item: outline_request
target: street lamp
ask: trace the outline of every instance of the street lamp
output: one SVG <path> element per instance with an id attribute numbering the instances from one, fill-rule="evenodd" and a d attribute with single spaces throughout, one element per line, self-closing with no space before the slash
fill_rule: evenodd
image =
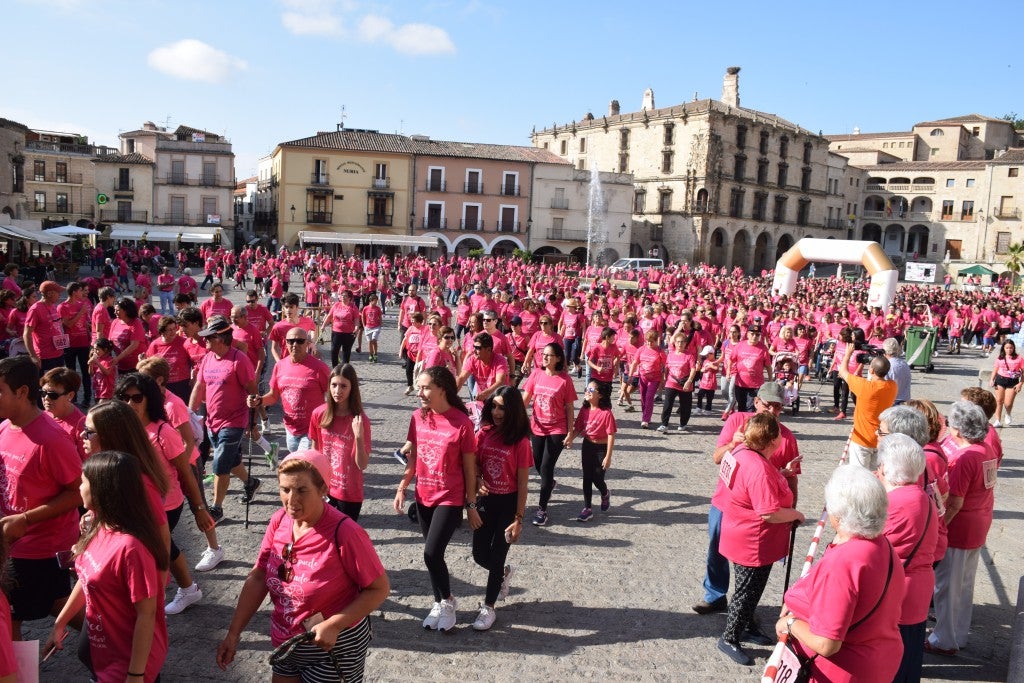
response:
<path id="1" fill-rule="evenodd" d="M 294 223 L 295 222 L 295 218 L 296 208 L 294 204 L 292 204 L 290 208 L 291 217 L 291 221 Z"/>

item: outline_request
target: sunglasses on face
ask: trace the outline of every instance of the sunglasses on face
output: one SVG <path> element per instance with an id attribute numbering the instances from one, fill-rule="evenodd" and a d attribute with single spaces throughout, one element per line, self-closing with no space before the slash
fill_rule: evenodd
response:
<path id="1" fill-rule="evenodd" d="M 444 335 L 443 338 L 445 340 L 454 340 L 456 336 L 452 335 Z"/>
<path id="2" fill-rule="evenodd" d="M 97 433 L 96 429 L 91 429 L 86 427 L 82 430 L 81 435 L 84 439 L 89 440 L 94 437 Z"/>
<path id="3" fill-rule="evenodd" d="M 298 344 L 300 345 L 306 343 L 307 339 L 300 339 L 288 338 L 285 340 L 287 344 L 292 345 Z"/>
<path id="4" fill-rule="evenodd" d="M 277 567 L 277 576 L 279 580 L 285 583 L 290 582 L 294 575 L 293 565 L 296 559 L 293 543 L 286 543 L 282 550 L 282 556 L 283 562 Z"/>
<path id="5" fill-rule="evenodd" d="M 117 399 L 121 401 L 126 403 L 130 403 L 141 404 L 146 397 L 141 393 L 131 393 L 133 394 L 122 393 L 117 396 Z"/>
<path id="6" fill-rule="evenodd" d="M 246 302 L 249 303 L 255 303 L 258 301 L 255 299 L 246 299 Z"/>
<path id="7" fill-rule="evenodd" d="M 43 391 L 41 391 L 42 395 L 46 398 L 51 401 L 55 401 L 62 396 L 70 392 Z"/>

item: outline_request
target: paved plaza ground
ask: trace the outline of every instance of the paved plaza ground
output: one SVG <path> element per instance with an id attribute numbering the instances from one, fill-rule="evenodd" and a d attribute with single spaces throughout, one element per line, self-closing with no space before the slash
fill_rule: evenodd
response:
<path id="1" fill-rule="evenodd" d="M 469 524 L 457 531 L 446 555 L 459 605 L 459 623 L 452 634 L 422 630 L 421 621 L 433 603 L 418 528 L 391 508 L 402 469 L 389 454 L 403 443 L 415 398 L 404 396 L 404 374 L 396 357 L 397 337 L 392 318 L 382 339 L 380 364 L 368 364 L 365 354 L 354 359 L 361 376 L 364 405 L 372 423 L 373 452 L 365 479 L 365 500 L 361 518 L 388 572 L 393 590 L 373 620 L 374 637 L 367 663 L 367 679 L 385 681 L 568 680 L 757 681 L 770 648 L 749 647 L 758 664 L 751 668 L 736 666 L 714 648 L 725 622 L 725 615 L 697 616 L 689 607 L 702 597 L 707 511 L 718 472 L 709 459 L 722 422 L 716 417 L 693 417 L 690 435 L 663 435 L 639 429 L 639 414 L 615 409 L 620 431 L 609 479 L 611 509 L 585 524 L 574 521 L 582 506 L 579 447 L 560 457 L 547 528 L 528 526 L 508 557 L 517 570 L 509 600 L 498 603 L 496 625 L 482 634 L 471 629 L 486 581 L 486 572 L 472 562 Z M 249 625 L 231 669 L 222 673 L 214 663 L 215 650 L 231 617 L 241 584 L 253 562 L 269 517 L 279 506 L 273 478 L 264 464 L 253 468 L 265 481 L 251 509 L 251 525 L 245 530 L 237 481 L 225 505 L 226 519 L 217 527 L 228 558 L 214 571 L 196 576 L 205 598 L 182 614 L 168 617 L 171 649 L 161 678 L 165 682 L 270 680 L 268 602 Z M 1005 681 L 1012 624 L 1024 551 L 1021 503 L 1024 498 L 1024 461 L 1020 444 L 1024 426 L 1002 429 L 1005 455 L 996 492 L 995 516 L 978 572 L 971 643 L 957 658 L 924 657 L 926 680 Z M 834 422 L 827 413 L 782 416 L 797 436 L 804 459 L 798 508 L 810 519 L 797 533 L 796 556 L 804 555 L 823 502 L 823 485 L 838 462 L 851 422 Z M 940 356 L 935 374 L 913 373 L 914 396 L 932 399 L 943 411 L 963 387 L 977 385 L 978 369 L 991 367 L 976 351 L 965 350 L 962 356 Z M 73 655 L 73 636 L 67 649 L 41 666 L 43 681 L 85 680 L 84 670 Z M 785 570 L 776 565 L 757 614 L 769 626 L 778 614 Z M 204 547 L 189 514 L 184 516 L 174 536 L 194 565 Z M 821 392 L 822 404 L 831 405 L 831 387 L 809 383 L 802 394 Z M 38 621 L 26 629 L 26 638 L 45 638 L 50 623 Z M 533 474 L 528 513 L 536 506 L 538 479 Z M 284 444 L 279 412 L 271 437 Z"/>

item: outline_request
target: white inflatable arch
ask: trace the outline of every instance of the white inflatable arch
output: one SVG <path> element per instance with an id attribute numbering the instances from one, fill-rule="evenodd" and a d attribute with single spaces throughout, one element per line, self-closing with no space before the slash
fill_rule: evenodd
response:
<path id="1" fill-rule="evenodd" d="M 869 307 L 887 308 L 894 296 L 898 280 L 898 271 L 877 242 L 804 238 L 782 255 L 776 266 L 772 289 L 779 294 L 791 294 L 795 291 L 799 271 L 810 262 L 863 265 L 871 278 L 867 303 Z"/>

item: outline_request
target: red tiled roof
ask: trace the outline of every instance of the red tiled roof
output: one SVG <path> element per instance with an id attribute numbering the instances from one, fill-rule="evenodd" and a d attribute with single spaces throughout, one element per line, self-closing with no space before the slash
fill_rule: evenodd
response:
<path id="1" fill-rule="evenodd" d="M 971 114 L 918 123 L 916 126 L 932 126 L 955 125 L 960 125 L 964 123 L 980 122 L 1001 123 L 1009 123 L 1005 120 L 986 116 L 974 113 Z"/>
<path id="2" fill-rule="evenodd" d="M 302 147 L 318 149 L 328 149 L 409 154 L 413 151 L 408 137 L 395 134 L 383 134 L 373 131 L 351 130 L 343 130 L 332 132 L 322 132 L 317 135 L 280 143 L 281 147 Z"/>
<path id="3" fill-rule="evenodd" d="M 153 160 L 139 153 L 132 153 L 123 155 L 104 155 L 93 158 L 94 163 L 138 164 L 154 164 Z"/>

